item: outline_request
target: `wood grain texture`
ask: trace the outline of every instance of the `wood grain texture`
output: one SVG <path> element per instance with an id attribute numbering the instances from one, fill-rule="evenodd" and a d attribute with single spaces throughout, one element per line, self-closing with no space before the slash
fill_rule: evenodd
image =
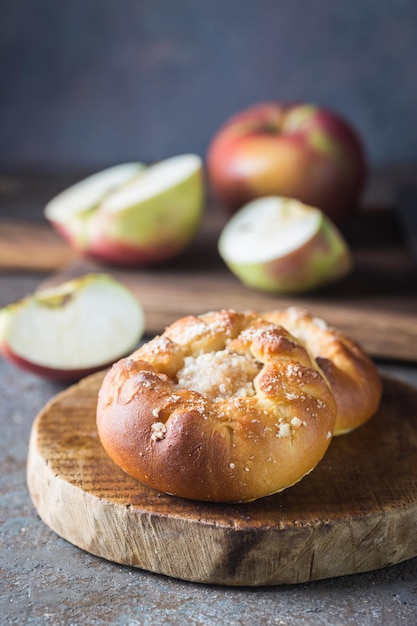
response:
<path id="1" fill-rule="evenodd" d="M 417 389 L 385 377 L 383 400 L 378 414 L 367 424 L 353 433 L 333 440 L 323 462 L 297 485 L 277 495 L 243 505 L 217 505 L 187 501 L 157 492 L 135 481 L 114 465 L 100 444 L 95 424 L 96 398 L 104 373 L 97 373 L 56 396 L 39 414 L 33 425 L 28 459 L 27 476 L 30 495 L 40 516 L 56 533 L 86 551 L 112 561 L 195 582 L 253 586 L 297 583 L 382 568 L 417 555 Z"/>
<path id="2" fill-rule="evenodd" d="M 45 271 L 54 271 L 68 264 L 75 258 L 75 254 L 48 224 L 15 220 L 0 220 L 0 270 L 22 270 L 38 272 Z"/>

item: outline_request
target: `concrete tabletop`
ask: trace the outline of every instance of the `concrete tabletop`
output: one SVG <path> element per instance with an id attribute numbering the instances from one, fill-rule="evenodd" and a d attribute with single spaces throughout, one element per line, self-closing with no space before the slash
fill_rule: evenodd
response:
<path id="1" fill-rule="evenodd" d="M 0 580 L 0 623 L 17 625 L 146 625 L 244 625 L 249 624 L 301 626 L 308 625 L 413 625 L 417 623 L 417 558 L 378 571 L 300 585 L 257 588 L 227 588 L 189 583 L 108 562 L 82 551 L 60 538 L 42 522 L 32 504 L 27 490 L 25 473 L 28 442 L 33 419 L 41 408 L 63 387 L 20 371 L 4 360 L 0 360 L 0 422 L 2 426 L 0 441 L 0 535 L 2 576 Z M 0 274 L 0 306 L 33 291 L 39 282 L 39 276 L 20 273 Z M 379 364 L 380 370 L 417 386 L 417 366 L 384 362 Z"/>

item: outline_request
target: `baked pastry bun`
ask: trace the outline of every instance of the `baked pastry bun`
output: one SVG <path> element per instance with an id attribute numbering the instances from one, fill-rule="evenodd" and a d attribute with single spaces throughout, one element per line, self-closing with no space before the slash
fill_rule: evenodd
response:
<path id="1" fill-rule="evenodd" d="M 134 478 L 158 490 L 188 499 L 218 502 L 246 502 L 276 493 L 296 483 L 312 470 L 323 457 L 330 443 L 336 419 L 336 404 L 328 385 L 308 351 L 288 331 L 257 314 L 223 310 L 195 317 L 191 316 L 180 319 L 129 357 L 116 363 L 106 375 L 99 393 L 97 409 L 97 427 L 102 444 L 113 461 Z"/>
<path id="2" fill-rule="evenodd" d="M 360 426 L 370 419 L 378 409 L 382 392 L 382 385 L 380 377 L 374 364 L 360 346 L 347 336 L 331 327 L 323 320 L 313 316 L 304 309 L 297 307 L 291 307 L 287 309 L 273 311 L 263 314 L 264 318 L 273 323 L 284 327 L 306 348 L 319 367 L 329 384 L 337 404 L 337 414 L 334 435 L 344 434 Z"/>

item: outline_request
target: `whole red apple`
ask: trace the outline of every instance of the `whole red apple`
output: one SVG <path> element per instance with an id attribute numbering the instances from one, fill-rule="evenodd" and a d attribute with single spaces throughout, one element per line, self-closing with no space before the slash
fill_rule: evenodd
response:
<path id="1" fill-rule="evenodd" d="M 365 153 L 360 137 L 348 122 L 329 110 L 310 104 L 283 105 L 276 103 L 260 103 L 238 113 L 228 120 L 214 136 L 207 153 L 207 173 L 213 191 L 219 202 L 232 214 L 249 201 L 263 196 L 278 195 L 297 199 L 306 204 L 319 208 L 335 222 L 340 224 L 356 210 L 367 176 L 367 166 Z"/>

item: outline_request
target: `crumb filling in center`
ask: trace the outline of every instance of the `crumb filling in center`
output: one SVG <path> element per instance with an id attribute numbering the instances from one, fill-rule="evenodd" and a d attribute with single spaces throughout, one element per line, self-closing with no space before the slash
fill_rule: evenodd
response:
<path id="1" fill-rule="evenodd" d="M 255 395 L 253 380 L 259 372 L 260 364 L 253 357 L 229 352 L 228 349 L 216 352 L 204 353 L 197 356 L 189 356 L 184 359 L 184 366 L 177 372 L 177 388 L 193 390 L 212 400 L 236 397 L 247 397 Z"/>

